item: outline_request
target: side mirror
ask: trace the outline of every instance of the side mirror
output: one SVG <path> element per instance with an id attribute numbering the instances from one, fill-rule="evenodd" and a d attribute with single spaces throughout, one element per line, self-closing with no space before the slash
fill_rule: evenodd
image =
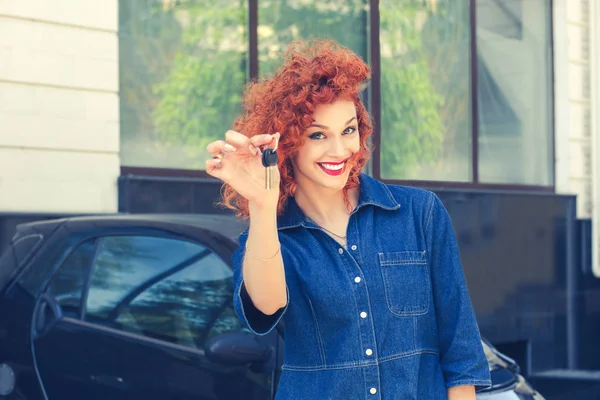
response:
<path id="1" fill-rule="evenodd" d="M 234 332 L 216 336 L 205 342 L 204 350 L 205 355 L 208 360 L 213 363 L 227 365 L 242 365 L 250 363 L 264 363 L 270 360 L 273 352 L 270 346 L 261 343 L 251 336 L 247 334 L 239 332 Z"/>

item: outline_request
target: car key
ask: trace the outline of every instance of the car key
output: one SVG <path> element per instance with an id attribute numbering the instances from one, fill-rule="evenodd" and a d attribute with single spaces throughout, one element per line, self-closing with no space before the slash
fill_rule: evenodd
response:
<path id="1" fill-rule="evenodd" d="M 278 160 L 277 148 L 278 144 L 278 140 L 276 140 L 276 145 L 274 149 L 267 148 L 263 151 L 261 160 L 263 165 L 265 168 L 265 178 L 266 190 L 270 191 L 273 190 L 273 177 L 274 169 L 277 168 Z"/>

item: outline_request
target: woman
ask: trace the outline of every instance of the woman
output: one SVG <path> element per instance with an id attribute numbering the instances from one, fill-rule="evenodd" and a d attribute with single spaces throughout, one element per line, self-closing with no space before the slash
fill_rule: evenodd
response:
<path id="1" fill-rule="evenodd" d="M 468 295 L 452 225 L 444 207 L 435 194 L 420 189 L 387 185 L 360 173 L 370 154 L 367 142 L 372 130 L 369 116 L 359 97 L 360 85 L 369 77 L 370 69 L 357 55 L 333 41 L 292 43 L 283 65 L 271 78 L 250 84 L 244 96 L 244 111 L 224 139 L 207 146 L 214 158 L 206 162 L 206 172 L 224 181 L 223 204 L 235 210 L 241 218 L 249 218 L 249 227 L 240 237 L 240 246 L 234 255 L 235 310 L 240 318 L 255 334 L 268 334 L 281 318 L 285 319 L 285 360 L 276 398 L 281 400 L 312 399 L 475 399 L 475 388 L 490 385 L 488 365 L 482 349 L 479 332 Z M 277 147 L 280 162 L 273 172 L 274 190 L 265 190 L 265 170 L 261 161 L 261 150 Z"/>

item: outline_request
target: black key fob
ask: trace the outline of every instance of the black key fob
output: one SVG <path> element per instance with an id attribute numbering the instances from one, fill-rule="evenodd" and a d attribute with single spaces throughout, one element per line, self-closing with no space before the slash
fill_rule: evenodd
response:
<path id="1" fill-rule="evenodd" d="M 278 162 L 278 155 L 277 153 L 274 149 L 268 148 L 263 151 L 262 156 L 262 163 L 264 167 L 269 167 L 276 166 Z"/>

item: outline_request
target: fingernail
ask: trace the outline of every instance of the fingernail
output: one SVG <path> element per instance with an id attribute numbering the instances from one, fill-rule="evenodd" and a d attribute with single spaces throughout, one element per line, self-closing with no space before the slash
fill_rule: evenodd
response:
<path id="1" fill-rule="evenodd" d="M 229 151 L 236 151 L 236 148 L 228 143 L 227 143 L 223 146 L 224 148 L 225 149 Z"/>

